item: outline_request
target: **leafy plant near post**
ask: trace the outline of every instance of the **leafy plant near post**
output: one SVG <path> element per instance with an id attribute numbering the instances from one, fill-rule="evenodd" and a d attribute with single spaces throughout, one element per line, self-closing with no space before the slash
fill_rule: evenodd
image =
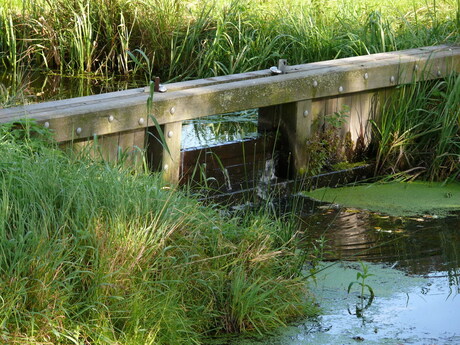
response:
<path id="1" fill-rule="evenodd" d="M 315 175 L 327 170 L 331 170 L 336 165 L 344 162 L 351 163 L 355 158 L 353 144 L 349 131 L 344 137 L 341 133 L 341 129 L 346 122 L 349 116 L 350 110 L 349 106 L 343 106 L 341 110 L 324 116 L 322 124 L 316 123 L 317 129 L 311 138 L 306 143 L 306 148 L 308 159 L 306 174 L 311 175 Z"/>

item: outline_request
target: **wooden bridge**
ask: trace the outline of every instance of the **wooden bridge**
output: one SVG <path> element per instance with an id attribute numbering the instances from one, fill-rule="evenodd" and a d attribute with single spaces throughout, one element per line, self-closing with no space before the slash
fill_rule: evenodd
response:
<path id="1" fill-rule="evenodd" d="M 181 129 L 183 121 L 214 115 L 255 108 L 259 109 L 259 127 L 261 131 L 279 127 L 288 144 L 292 159 L 292 167 L 295 172 L 302 172 L 308 163 L 306 143 L 313 133 L 315 120 L 325 115 L 340 112 L 345 105 L 349 113 L 342 129 L 343 133 L 350 133 L 353 141 L 369 136 L 368 119 L 378 113 L 379 105 L 387 92 L 400 85 L 418 81 L 442 78 L 453 72 L 460 73 L 460 46 L 435 46 L 291 66 L 281 65 L 276 68 L 240 74 L 167 84 L 167 92 L 155 92 L 150 107 L 146 106 L 150 96 L 149 87 L 10 108 L 0 109 L 0 124 L 26 118 L 34 119 L 54 132 L 56 140 L 64 146 L 80 146 L 92 142 L 96 138 L 105 157 L 110 160 L 119 159 L 120 152 L 131 151 L 135 148 L 145 149 L 147 161 L 163 170 L 166 179 L 173 182 L 178 181 L 185 173 L 181 167 Z M 166 145 L 161 145 L 147 133 L 156 131 L 161 126 Z"/>

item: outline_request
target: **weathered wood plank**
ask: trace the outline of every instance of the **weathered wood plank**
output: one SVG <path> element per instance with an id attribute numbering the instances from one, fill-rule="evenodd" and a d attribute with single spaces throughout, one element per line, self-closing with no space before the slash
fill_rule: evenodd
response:
<path id="1" fill-rule="evenodd" d="M 138 166 L 142 163 L 143 155 L 143 151 L 145 147 L 145 129 L 141 129 L 135 131 L 121 132 L 119 137 L 118 146 L 118 155 L 117 160 L 125 162 L 131 165 Z"/>
<path id="2" fill-rule="evenodd" d="M 165 180 L 171 182 L 176 183 L 179 181 L 181 164 L 181 156 L 180 152 L 181 148 L 181 142 L 182 122 L 177 122 L 173 123 L 168 123 L 164 125 L 164 131 L 167 148 L 165 146 L 163 153 L 163 175 Z"/>
<path id="3" fill-rule="evenodd" d="M 147 140 L 147 160 L 152 170 L 161 171 L 165 180 L 172 183 L 176 183 L 179 182 L 181 163 L 181 142 L 182 122 L 177 122 L 175 123 L 168 123 L 161 127 L 161 135 L 155 126 L 150 128 Z"/>
<path id="4" fill-rule="evenodd" d="M 271 76 L 272 72 L 268 69 L 264 70 L 256 71 L 217 77 L 166 84 L 167 89 L 170 91 L 176 91 L 193 88 L 220 84 L 264 77 Z M 332 61 L 338 66 L 341 65 L 354 64 L 371 60 L 380 61 L 387 59 L 391 59 L 401 53 L 399 51 L 395 51 L 355 57 L 343 58 L 342 59 L 316 62 L 305 64 L 295 65 L 286 67 L 286 73 L 295 73 L 303 71 L 307 71 L 317 70 L 330 67 Z M 404 52 L 406 56 L 417 56 L 424 53 L 438 49 L 445 49 L 446 45 L 440 45 L 442 46 L 417 48 L 406 50 Z M 150 88 L 146 87 L 144 92 L 150 92 Z"/>
<path id="5" fill-rule="evenodd" d="M 352 95 L 349 123 L 349 130 L 351 134 L 351 140 L 356 144 L 358 139 L 363 141 L 364 145 L 368 145 L 370 141 L 370 123 L 369 121 L 373 115 L 373 105 L 376 100 L 376 92 L 365 92 Z"/>
<path id="6" fill-rule="evenodd" d="M 296 173 L 303 173 L 306 171 L 307 161 L 308 160 L 306 148 L 308 138 L 311 136 L 312 116 L 312 100 L 305 100 L 303 101 L 295 102 L 282 105 L 281 112 L 281 130 L 283 135 L 287 140 L 287 144 L 286 146 L 290 148 L 292 159 L 291 169 Z"/>
<path id="7" fill-rule="evenodd" d="M 261 156 L 271 156 L 275 140 L 270 136 L 253 139 L 249 139 L 238 142 L 234 142 L 226 143 L 215 146 L 182 150 L 184 170 L 189 170 L 189 168 L 193 168 L 197 163 L 205 163 L 209 169 L 221 169 L 222 167 L 246 163 L 251 163 Z"/>
<path id="8" fill-rule="evenodd" d="M 185 183 L 193 181 L 200 183 L 216 184 L 216 188 L 223 186 L 228 190 L 233 189 L 248 188 L 253 186 L 252 181 L 259 179 L 261 170 L 265 167 L 266 161 L 272 157 L 276 141 L 273 136 L 266 136 L 253 139 L 249 139 L 239 142 L 226 143 L 222 145 L 215 146 L 197 149 L 188 149 L 182 151 L 183 170 L 181 174 L 181 182 Z"/>
<path id="9" fill-rule="evenodd" d="M 153 113 L 160 124 L 176 122 L 209 115 L 262 107 L 324 97 L 353 93 L 389 87 L 402 83 L 409 83 L 414 77 L 414 72 L 419 78 L 428 79 L 438 78 L 451 70 L 460 72 L 460 47 L 432 49 L 427 48 L 420 50 L 420 54 L 408 54 L 404 51 L 395 53 L 386 53 L 390 56 L 381 61 L 370 56 L 357 59 L 361 63 L 353 63 L 353 58 L 349 58 L 345 65 L 342 60 L 321 62 L 324 68 L 280 75 L 194 88 L 160 94 L 156 93 L 153 104 Z M 151 125 L 147 117 L 146 101 L 148 94 L 139 92 L 132 96 L 116 100 L 106 99 L 94 103 L 43 112 L 29 113 L 33 106 L 21 108 L 20 115 L 11 115 L 11 110 L 0 110 L 0 122 L 10 121 L 19 117 L 31 116 L 43 123 L 47 122 L 56 133 L 56 140 L 63 141 L 79 138 L 90 137 L 94 134 L 101 135 L 123 131 L 144 128 Z M 414 71 L 417 63 L 418 70 Z"/>
<path id="10" fill-rule="evenodd" d="M 139 88 L 107 93 L 47 102 L 35 104 L 23 107 L 17 107 L 10 109 L 8 113 L 12 115 L 15 114 L 20 116 L 28 114 L 29 115 L 46 110 L 61 109 L 83 105 L 89 105 L 100 102 L 102 100 L 118 100 L 135 96 L 140 93 L 149 92 L 149 87 L 145 88 Z M 297 72 L 318 70 L 335 66 L 343 66 L 349 64 L 354 64 L 371 61 L 382 61 L 388 59 L 392 59 L 396 56 L 402 55 L 400 51 L 396 51 L 369 55 L 317 62 L 298 65 L 288 66 L 286 71 L 288 74 Z M 210 86 L 223 83 L 234 82 L 271 76 L 270 69 L 256 71 L 217 77 L 166 84 L 168 91 L 176 91 L 206 86 Z M 442 45 L 440 46 L 416 48 L 403 51 L 405 56 L 412 56 L 416 57 L 422 54 L 433 51 L 450 48 L 448 46 Z"/>

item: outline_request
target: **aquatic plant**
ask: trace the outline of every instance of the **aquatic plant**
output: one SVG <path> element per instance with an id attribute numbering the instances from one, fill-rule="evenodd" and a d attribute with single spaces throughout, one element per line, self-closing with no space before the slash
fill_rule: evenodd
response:
<path id="1" fill-rule="evenodd" d="M 437 216 L 447 216 L 450 212 L 454 212 L 460 209 L 460 183 L 431 182 L 423 181 L 400 182 L 392 181 L 387 183 L 379 181 L 371 184 L 358 184 L 350 186 L 331 188 L 321 188 L 303 192 L 304 195 L 323 202 L 337 203 L 349 207 L 354 207 L 383 213 L 395 216 L 418 216 L 429 214 Z"/>
<path id="2" fill-rule="evenodd" d="M 352 288 L 355 284 L 359 286 L 360 290 L 359 291 L 359 296 L 360 302 L 356 306 L 356 315 L 362 318 L 364 310 L 370 307 L 372 303 L 375 296 L 372 287 L 366 283 L 366 279 L 374 275 L 369 272 L 369 266 L 361 261 L 360 263 L 362 272 L 357 272 L 356 279 L 357 280 L 350 283 L 347 289 L 347 293 L 349 294 Z M 369 297 L 365 296 L 366 289 L 369 293 Z M 364 306 L 364 300 L 367 300 L 367 302 Z"/>

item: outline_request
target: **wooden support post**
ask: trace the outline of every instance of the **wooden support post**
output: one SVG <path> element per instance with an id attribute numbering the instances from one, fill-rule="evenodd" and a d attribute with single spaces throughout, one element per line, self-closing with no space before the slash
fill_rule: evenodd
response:
<path id="1" fill-rule="evenodd" d="M 117 158 L 119 137 L 119 133 L 114 133 L 116 134 L 111 134 L 99 137 L 97 142 L 98 146 L 97 149 L 100 153 L 103 159 L 108 162 L 117 162 Z"/>
<path id="2" fill-rule="evenodd" d="M 311 128 L 313 120 L 312 105 L 312 100 L 302 100 L 304 101 L 295 102 L 282 105 L 281 112 L 281 129 L 283 137 L 287 139 L 287 142 L 291 156 L 290 173 L 296 175 L 305 173 L 307 168 L 308 163 L 307 150 L 306 151 L 307 140 L 311 135 Z"/>
<path id="3" fill-rule="evenodd" d="M 181 155 L 180 151 L 181 147 L 181 140 L 182 122 L 167 123 L 161 128 L 164 136 L 165 141 L 161 142 L 161 137 L 155 127 L 149 127 L 149 133 L 147 155 L 147 159 L 152 170 L 157 170 L 162 172 L 164 180 L 171 183 L 179 183 L 181 164 Z"/>
<path id="4" fill-rule="evenodd" d="M 144 129 L 138 129 L 140 130 L 129 131 L 120 133 L 118 144 L 118 162 L 122 161 L 126 164 L 132 164 L 137 168 L 142 167 L 143 161 L 143 155 L 145 147 L 145 143 L 146 137 L 145 138 L 146 130 Z"/>
<path id="5" fill-rule="evenodd" d="M 175 123 L 164 124 L 164 132 L 167 148 L 165 147 L 163 150 L 163 164 L 162 166 L 163 176 L 166 181 L 173 183 L 178 183 L 180 178 L 181 158 L 180 149 L 181 151 L 181 140 L 182 122 L 175 122 Z"/>

